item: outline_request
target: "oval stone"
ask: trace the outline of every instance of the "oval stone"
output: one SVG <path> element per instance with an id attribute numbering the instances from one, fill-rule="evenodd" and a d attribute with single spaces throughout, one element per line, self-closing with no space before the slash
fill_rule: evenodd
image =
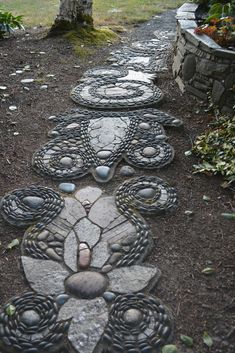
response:
<path id="1" fill-rule="evenodd" d="M 152 188 L 147 188 L 140 190 L 138 193 L 139 196 L 143 198 L 150 199 L 148 198 L 152 198 L 156 195 L 156 191 Z"/>
<path id="2" fill-rule="evenodd" d="M 142 122 L 144 123 L 140 123 L 139 126 L 141 129 L 148 130 L 150 129 L 150 124 L 146 123 Z"/>
<path id="3" fill-rule="evenodd" d="M 143 150 L 143 155 L 147 156 L 145 157 L 150 157 L 156 154 L 157 150 L 153 147 L 145 147 Z"/>
<path id="4" fill-rule="evenodd" d="M 63 191 L 61 192 L 69 193 L 73 193 L 75 191 L 76 185 L 72 183 L 60 183 L 59 186 L 59 190 Z"/>
<path id="5" fill-rule="evenodd" d="M 24 197 L 23 200 L 24 204 L 25 204 L 29 207 L 34 208 L 32 209 L 36 209 L 38 208 L 43 204 L 44 200 L 43 198 L 35 196 L 26 196 L 28 197 Z"/>
<path id="6" fill-rule="evenodd" d="M 133 309 L 128 309 L 124 314 L 124 319 L 126 323 L 132 326 L 136 326 L 137 325 L 141 322 L 142 318 L 142 314 L 140 310 L 132 308 Z"/>
<path id="7" fill-rule="evenodd" d="M 79 255 L 78 264 L 80 268 L 81 269 L 85 269 L 89 267 L 91 259 L 91 252 L 86 243 L 80 243 L 79 248 Z"/>
<path id="8" fill-rule="evenodd" d="M 39 314 L 34 310 L 27 310 L 23 312 L 20 318 L 23 323 L 28 326 L 34 326 L 38 324 L 40 322 L 41 318 Z"/>
<path id="9" fill-rule="evenodd" d="M 65 282 L 65 287 L 67 292 L 77 297 L 77 298 L 88 299 L 93 299 L 102 295 L 105 291 L 108 285 L 108 282 L 105 276 L 97 272 L 85 271 L 84 272 L 80 272 L 73 275 L 68 278 Z"/>
<path id="10" fill-rule="evenodd" d="M 103 151 L 100 151 L 97 153 L 97 157 L 101 159 L 106 159 L 110 157 L 112 153 L 111 151 L 105 150 L 101 150 Z"/>
<path id="11" fill-rule="evenodd" d="M 72 158 L 68 157 L 62 157 L 60 160 L 60 164 L 64 167 L 68 167 L 68 168 L 72 166 L 72 162 L 73 162 Z"/>

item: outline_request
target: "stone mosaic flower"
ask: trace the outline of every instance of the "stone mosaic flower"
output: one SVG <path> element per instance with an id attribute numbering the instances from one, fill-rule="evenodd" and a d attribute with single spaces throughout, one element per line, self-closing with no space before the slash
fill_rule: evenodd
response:
<path id="1" fill-rule="evenodd" d="M 69 329 L 68 336 L 69 340 L 76 350 L 89 353 L 93 352 L 103 333 L 108 322 L 109 314 L 108 306 L 104 298 L 108 299 L 113 296 L 112 292 L 119 294 L 124 294 L 132 292 L 138 292 L 154 285 L 160 276 L 160 272 L 157 268 L 148 266 L 137 265 L 112 269 L 105 273 L 101 269 L 88 267 L 82 271 L 73 272 L 60 264 L 45 260 L 39 260 L 23 257 L 23 266 L 27 277 L 30 282 L 30 286 L 38 292 L 47 295 L 60 295 L 62 301 L 67 298 L 64 294 L 68 295 L 68 300 L 61 308 L 58 317 L 58 321 L 68 320 L 72 319 Z M 89 249 L 84 247 L 79 251 L 83 252 Z M 83 265 L 85 261 L 83 257 Z"/>

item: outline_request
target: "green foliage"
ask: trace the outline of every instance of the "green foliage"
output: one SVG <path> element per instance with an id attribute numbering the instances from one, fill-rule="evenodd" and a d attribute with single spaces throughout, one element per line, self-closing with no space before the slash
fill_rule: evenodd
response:
<path id="1" fill-rule="evenodd" d="M 222 117 L 215 121 L 210 128 L 210 129 L 196 139 L 193 150 L 197 155 L 201 157 L 202 161 L 200 164 L 194 166 L 195 172 L 206 172 L 214 174 L 220 173 L 224 176 L 226 180 L 230 183 L 235 181 L 235 116 L 231 118 L 226 118 Z"/>
<path id="2" fill-rule="evenodd" d="M 10 12 L 3 12 L 0 8 L 0 38 L 4 38 L 2 37 L 7 33 L 11 33 L 15 28 L 22 29 L 24 28 L 22 24 L 22 17 L 24 16 L 15 16 Z"/>

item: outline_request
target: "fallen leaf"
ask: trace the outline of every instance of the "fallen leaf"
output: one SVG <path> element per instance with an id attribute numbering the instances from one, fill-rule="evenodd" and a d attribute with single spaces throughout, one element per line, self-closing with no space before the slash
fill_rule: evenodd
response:
<path id="1" fill-rule="evenodd" d="M 193 347 L 194 343 L 192 338 L 188 336 L 184 335 L 180 335 L 180 338 L 183 343 L 188 347 Z"/>
<path id="2" fill-rule="evenodd" d="M 221 213 L 221 215 L 223 218 L 230 219 L 234 220 L 235 218 L 235 213 Z"/>
<path id="3" fill-rule="evenodd" d="M 162 349 L 162 353 L 177 353 L 178 351 L 177 347 L 174 345 L 165 345 Z"/>
<path id="4" fill-rule="evenodd" d="M 15 311 L 16 311 L 16 307 L 10 304 L 6 307 L 5 311 L 8 316 L 10 316 L 14 315 Z"/>
<path id="5" fill-rule="evenodd" d="M 20 244 L 19 240 L 17 238 L 15 239 L 7 245 L 7 250 L 11 250 L 12 249 Z"/>
<path id="6" fill-rule="evenodd" d="M 215 269 L 210 267 L 206 267 L 208 268 L 205 268 L 201 271 L 203 274 L 210 275 L 215 273 Z"/>
<path id="7" fill-rule="evenodd" d="M 204 344 L 206 344 L 209 348 L 213 345 L 213 341 L 212 339 L 207 332 L 204 332 L 203 336 L 203 340 Z"/>

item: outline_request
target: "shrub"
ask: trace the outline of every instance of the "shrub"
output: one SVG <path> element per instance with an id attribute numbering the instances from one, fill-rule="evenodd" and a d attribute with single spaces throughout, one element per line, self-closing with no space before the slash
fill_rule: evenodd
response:
<path id="1" fill-rule="evenodd" d="M 4 12 L 4 11 L 0 9 L 0 38 L 3 38 L 6 33 L 10 34 L 16 28 L 20 29 L 24 29 L 23 25 L 22 24 L 22 17 L 24 16 L 15 16 L 10 12 Z"/>
<path id="2" fill-rule="evenodd" d="M 219 173 L 223 175 L 228 182 L 230 183 L 235 181 L 235 117 L 229 118 L 221 117 L 214 122 L 210 124 L 210 129 L 196 139 L 193 150 L 197 155 L 201 157 L 202 161 L 200 164 L 194 166 L 195 172 L 202 172 L 206 173 L 215 174 Z"/>

